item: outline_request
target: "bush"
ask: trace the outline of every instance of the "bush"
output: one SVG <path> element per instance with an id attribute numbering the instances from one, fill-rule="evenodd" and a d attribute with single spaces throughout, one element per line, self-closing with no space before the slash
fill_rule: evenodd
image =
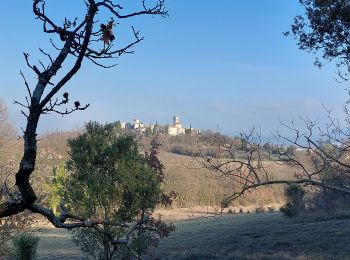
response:
<path id="1" fill-rule="evenodd" d="M 299 215 L 303 212 L 305 211 L 305 206 L 304 199 L 305 191 L 299 185 L 293 184 L 292 185 L 288 185 L 286 189 L 285 188 L 286 203 L 280 210 L 288 217 L 293 217 Z"/>
<path id="2" fill-rule="evenodd" d="M 117 222 L 128 223 L 128 226 L 112 226 L 103 224 L 93 228 L 79 228 L 72 231 L 74 242 L 88 255 L 98 259 L 111 259 L 117 257 L 128 259 L 132 254 L 142 255 L 146 253 L 149 247 L 156 246 L 160 238 L 168 235 L 175 227 L 171 224 L 167 225 L 163 221 L 152 218 L 152 213 L 157 205 L 171 205 L 172 197 L 164 193 L 161 186 L 164 176 L 164 167 L 157 157 L 159 144 L 156 138 L 151 141 L 150 150 L 140 154 L 136 140 L 131 136 L 124 136 L 115 132 L 112 124 L 101 125 L 95 122 L 88 122 L 82 134 L 77 137 L 68 140 L 70 158 L 67 165 L 68 174 L 64 173 L 65 169 L 63 168 L 55 174 L 52 184 L 52 198 L 49 202 L 53 208 L 57 207 L 59 201 L 65 201 L 68 209 L 88 219 L 106 219 Z M 128 241 L 127 243 L 118 243 L 119 240 Z"/>
<path id="3" fill-rule="evenodd" d="M 37 250 L 38 244 L 40 239 L 32 234 L 28 233 L 22 233 L 20 234 L 15 236 L 12 241 L 13 242 L 14 250 L 14 259 L 27 260 L 37 259 Z"/>

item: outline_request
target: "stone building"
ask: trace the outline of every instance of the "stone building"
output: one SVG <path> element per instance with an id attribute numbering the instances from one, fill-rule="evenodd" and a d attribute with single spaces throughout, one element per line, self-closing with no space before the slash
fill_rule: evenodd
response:
<path id="1" fill-rule="evenodd" d="M 179 116 L 174 116 L 173 118 L 173 122 L 172 126 L 169 126 L 168 129 L 168 134 L 174 136 L 182 134 L 185 134 L 185 129 L 186 128 L 182 127 Z"/>

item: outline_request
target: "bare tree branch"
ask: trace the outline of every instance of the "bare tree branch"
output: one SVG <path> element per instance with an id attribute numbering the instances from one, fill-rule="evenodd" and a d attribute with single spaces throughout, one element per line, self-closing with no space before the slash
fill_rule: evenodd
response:
<path id="1" fill-rule="evenodd" d="M 99 1 L 91 0 L 85 0 L 86 14 L 81 21 L 64 19 L 62 27 L 46 14 L 45 6 L 46 2 L 42 0 L 33 0 L 32 8 L 35 18 L 42 22 L 44 32 L 59 38 L 63 45 L 61 46 L 50 39 L 52 45 L 59 53 L 55 58 L 47 52 L 40 48 L 39 51 L 50 60 L 47 66 L 42 61 L 38 61 L 42 67 L 42 71 L 30 63 L 28 53 L 24 53 L 25 62 L 30 69 L 34 71 L 38 81 L 32 91 L 22 72 L 20 74 L 24 81 L 29 97 L 26 105 L 16 101 L 14 102 L 28 110 L 28 114 L 22 111 L 28 120 L 23 132 L 24 150 L 18 171 L 15 176 L 18 193 L 5 201 L 0 201 L 0 218 L 17 214 L 27 209 L 44 216 L 56 227 L 70 229 L 80 227 L 90 227 L 102 224 L 107 225 L 127 227 L 128 224 L 115 222 L 107 220 L 91 220 L 72 215 L 63 208 L 60 216 L 55 216 L 51 210 L 35 203 L 38 199 L 30 181 L 31 175 L 35 168 L 37 152 L 37 128 L 41 115 L 51 112 L 66 115 L 79 110 L 85 110 L 89 105 L 81 106 L 79 101 L 74 102 L 74 108 L 62 110 L 58 108 L 68 103 L 68 93 L 64 94 L 62 100 L 55 97 L 80 69 L 82 63 L 85 58 L 104 68 L 114 67 L 112 66 L 100 64 L 98 60 L 118 57 L 123 54 L 134 53 L 130 49 L 143 39 L 132 26 L 132 32 L 135 40 L 123 47 L 113 50 L 114 44 L 111 43 L 115 40 L 112 30 L 113 21 L 111 21 L 109 30 L 103 30 L 102 26 L 94 30 L 99 20 L 96 17 L 100 8 L 104 8 L 117 19 L 124 19 L 142 15 L 155 15 L 166 16 L 168 12 L 164 11 L 164 0 L 159 0 L 154 7 L 147 8 L 143 1 L 142 5 L 144 10 L 127 14 L 120 13 L 124 8 L 110 0 Z M 63 76 L 59 77 L 60 70 L 69 56 L 75 59 L 72 67 Z M 57 78 L 56 85 L 52 83 L 53 78 Z M 137 223 L 137 227 L 141 228 L 141 224 Z M 100 47 L 95 50 L 93 45 L 97 48 L 100 43 Z M 130 230 L 136 230 L 132 226 Z"/>
<path id="2" fill-rule="evenodd" d="M 247 134 L 241 134 L 239 138 L 217 140 L 219 145 L 223 151 L 223 158 L 207 158 L 202 153 L 200 164 L 211 171 L 215 175 L 230 179 L 234 185 L 234 190 L 232 194 L 224 199 L 222 203 L 224 207 L 228 206 L 231 201 L 238 198 L 248 191 L 263 186 L 282 184 L 303 184 L 336 191 L 350 195 L 350 186 L 345 183 L 337 183 L 329 176 L 333 174 L 338 175 L 349 176 L 350 172 L 350 151 L 348 137 L 350 131 L 349 126 L 343 127 L 336 123 L 332 116 L 329 116 L 329 123 L 326 124 L 327 128 L 319 127 L 317 123 L 308 119 L 303 119 L 306 130 L 302 131 L 296 127 L 294 123 L 290 125 L 285 125 L 294 135 L 294 137 L 287 137 L 277 133 L 277 139 L 278 143 L 274 145 L 262 145 L 259 132 L 252 131 Z M 274 173 L 275 165 L 287 165 L 295 171 L 294 175 L 287 179 L 279 178 L 279 174 Z M 318 137 L 315 137 L 315 130 L 319 130 Z M 288 149 L 284 144 L 289 144 Z"/>

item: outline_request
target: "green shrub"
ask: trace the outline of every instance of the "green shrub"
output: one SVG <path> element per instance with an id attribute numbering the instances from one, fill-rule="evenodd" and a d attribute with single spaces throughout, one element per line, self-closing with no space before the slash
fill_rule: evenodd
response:
<path id="1" fill-rule="evenodd" d="M 291 184 L 290 186 L 289 184 L 285 190 L 286 203 L 280 210 L 288 217 L 293 217 L 299 215 L 303 212 L 305 211 L 305 206 L 304 199 L 305 191 L 300 186 L 295 184 Z"/>
<path id="2" fill-rule="evenodd" d="M 139 152 L 138 145 L 134 137 L 120 134 L 115 132 L 112 124 L 102 125 L 96 122 L 89 122 L 82 133 L 78 136 L 68 140 L 70 158 L 66 165 L 67 174 L 64 173 L 65 169 L 56 172 L 52 184 L 54 193 L 51 201 L 52 207 L 57 207 L 59 201 L 65 201 L 67 207 L 70 211 L 75 212 L 88 219 L 106 219 L 117 222 L 126 223 L 130 226 L 114 226 L 101 224 L 93 228 L 80 228 L 72 230 L 73 240 L 81 249 L 86 254 L 97 259 L 129 259 L 135 252 L 139 255 L 145 254 L 150 247 L 155 247 L 161 238 L 168 236 L 170 232 L 174 230 L 174 226 L 151 216 L 157 205 L 171 206 L 173 195 L 164 194 L 161 186 L 164 178 L 164 166 L 157 158 L 158 150 L 160 144 L 156 138 L 151 141 L 150 150 L 143 153 Z M 128 241 L 128 243 L 115 243 L 116 240 Z"/>
<path id="3" fill-rule="evenodd" d="M 22 233 L 20 234 L 15 236 L 12 240 L 14 248 L 14 255 L 13 253 L 14 259 L 27 260 L 37 259 L 37 249 L 39 241 L 39 237 L 34 236 L 33 234 L 27 233 Z"/>

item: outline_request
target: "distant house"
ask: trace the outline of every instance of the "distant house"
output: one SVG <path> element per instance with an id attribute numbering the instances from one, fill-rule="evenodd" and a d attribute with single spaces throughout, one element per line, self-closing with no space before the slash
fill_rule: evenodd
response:
<path id="1" fill-rule="evenodd" d="M 144 124 L 138 119 L 134 119 L 132 124 L 132 128 L 134 129 L 138 129 L 142 130 L 140 129 L 144 128 Z"/>

